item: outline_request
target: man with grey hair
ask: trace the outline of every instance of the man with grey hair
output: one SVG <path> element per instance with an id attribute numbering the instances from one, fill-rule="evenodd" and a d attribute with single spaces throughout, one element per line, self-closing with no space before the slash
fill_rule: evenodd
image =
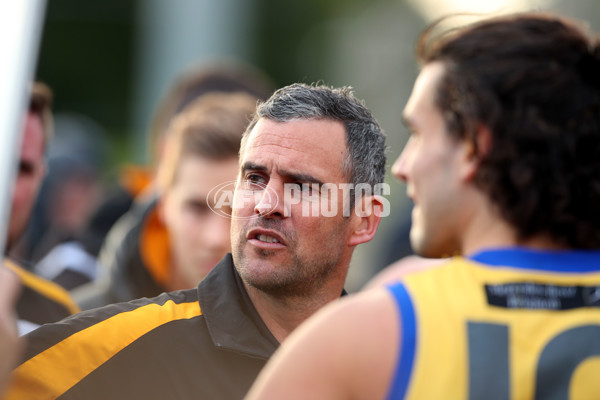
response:
<path id="1" fill-rule="evenodd" d="M 372 187 L 382 184 L 385 168 L 385 137 L 374 117 L 352 94 L 349 88 L 334 89 L 327 87 L 296 84 L 279 90 L 258 109 L 243 137 L 240 153 L 240 167 L 231 202 L 223 201 L 229 197 L 212 195 L 208 201 L 214 211 L 232 217 L 231 236 L 232 250 L 195 289 L 167 293 L 152 299 L 142 299 L 84 312 L 59 324 L 46 325 L 29 336 L 26 357 L 16 370 L 8 398 L 71 398 L 102 399 L 110 398 L 147 399 L 180 398 L 241 399 L 270 356 L 294 328 L 324 305 L 340 297 L 354 248 L 373 239 L 386 204 L 376 189 L 352 192 L 355 186 Z"/>

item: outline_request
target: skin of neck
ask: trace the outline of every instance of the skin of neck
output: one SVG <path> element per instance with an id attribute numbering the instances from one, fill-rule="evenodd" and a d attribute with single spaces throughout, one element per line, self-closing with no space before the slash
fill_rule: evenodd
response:
<path id="1" fill-rule="evenodd" d="M 171 272 L 169 276 L 169 279 L 167 283 L 167 291 L 174 291 L 184 289 L 188 289 L 192 287 L 188 281 L 184 278 L 176 264 L 175 261 L 172 261 L 171 268 Z"/>
<path id="2" fill-rule="evenodd" d="M 551 250 L 556 250 L 564 248 L 549 237 L 542 235 L 538 235 L 525 239 L 519 239 L 516 229 L 501 217 L 498 209 L 489 201 L 485 195 L 476 189 L 473 189 L 471 196 L 471 206 L 464 208 L 472 210 L 466 217 L 465 228 L 461 240 L 460 254 L 468 256 L 486 249 L 494 248 L 519 247 L 527 247 L 542 250 L 546 249 Z"/>

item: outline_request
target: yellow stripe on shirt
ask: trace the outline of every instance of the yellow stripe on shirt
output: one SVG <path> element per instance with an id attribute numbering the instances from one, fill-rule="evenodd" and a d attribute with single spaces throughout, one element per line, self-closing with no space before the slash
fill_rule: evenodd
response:
<path id="1" fill-rule="evenodd" d="M 6 394 L 5 400 L 18 400 L 27 398 L 44 399 L 56 399 L 120 351 L 145 334 L 164 324 L 175 320 L 188 319 L 201 315 L 201 310 L 198 301 L 178 304 L 169 299 L 164 305 L 152 303 L 127 312 L 120 313 L 74 334 L 25 362 L 14 371 L 12 384 Z"/>
<path id="2" fill-rule="evenodd" d="M 18 275 L 23 285 L 30 288 L 45 297 L 50 299 L 66 308 L 72 315 L 80 311 L 80 309 L 65 289 L 55 283 L 42 278 L 24 269 L 11 261 L 7 259 L 4 259 L 4 265 Z"/>

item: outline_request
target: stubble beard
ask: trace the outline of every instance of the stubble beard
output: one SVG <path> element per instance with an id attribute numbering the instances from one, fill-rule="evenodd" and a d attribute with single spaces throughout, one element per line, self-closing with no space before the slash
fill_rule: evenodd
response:
<path id="1" fill-rule="evenodd" d="M 325 249 L 321 249 L 317 256 L 309 254 L 301 256 L 297 248 L 296 235 L 283 231 L 279 227 L 278 231 L 286 234 L 287 249 L 273 250 L 256 249 L 252 250 L 257 256 L 255 260 L 249 260 L 246 253 L 247 247 L 246 230 L 241 231 L 236 242 L 232 244 L 232 254 L 235 266 L 242 279 L 246 284 L 274 297 L 281 298 L 307 297 L 316 292 L 327 282 L 327 278 L 334 270 L 342 256 L 343 246 L 329 246 Z M 280 251 L 286 251 L 290 255 L 289 263 L 278 265 L 274 264 L 268 275 L 257 273 L 253 267 L 251 262 L 258 263 L 264 262 L 269 263 Z M 271 224 L 264 224 L 260 223 L 259 226 L 266 226 Z"/>

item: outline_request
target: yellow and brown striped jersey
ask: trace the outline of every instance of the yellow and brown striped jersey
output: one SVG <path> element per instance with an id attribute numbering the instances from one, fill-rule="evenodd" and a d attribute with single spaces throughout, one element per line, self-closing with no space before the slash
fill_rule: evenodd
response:
<path id="1" fill-rule="evenodd" d="M 20 332 L 25 333 L 21 327 L 21 321 L 27 323 L 22 326 L 30 326 L 29 330 L 43 324 L 58 321 L 78 312 L 79 308 L 66 290 L 54 283 L 38 276 L 26 270 L 12 261 L 5 258 L 4 265 L 18 276 L 21 282 L 22 286 L 21 292 L 17 301 L 16 309 L 20 324 Z"/>
<path id="2" fill-rule="evenodd" d="M 241 399 L 278 344 L 258 315 L 248 296 L 228 254 L 195 289 L 166 293 L 151 299 L 145 298 L 82 312 L 59 323 L 42 326 L 27 336 L 27 351 L 23 361 L 14 372 L 14 379 L 6 395 L 6 399 L 181 399 L 185 398 L 212 399 Z"/>

